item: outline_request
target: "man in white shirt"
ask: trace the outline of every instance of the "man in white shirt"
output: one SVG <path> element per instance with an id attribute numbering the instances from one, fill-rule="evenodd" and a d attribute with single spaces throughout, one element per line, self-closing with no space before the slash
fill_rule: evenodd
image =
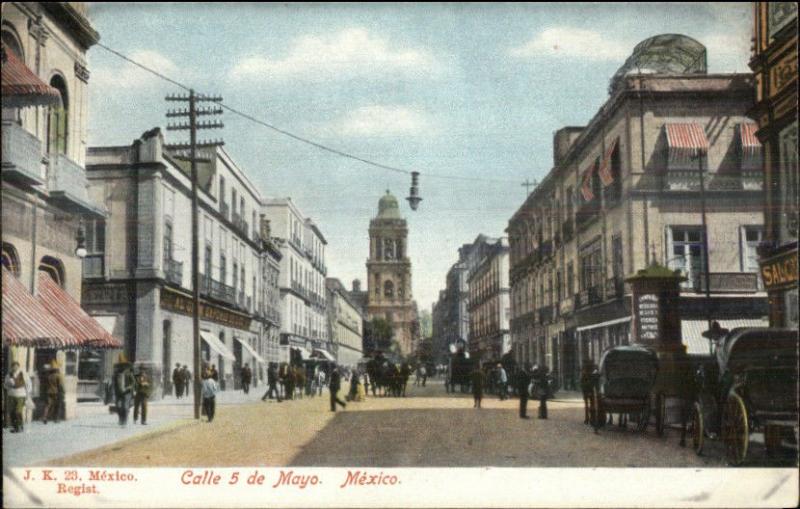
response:
<path id="1" fill-rule="evenodd" d="M 13 429 L 10 431 L 14 433 L 23 431 L 24 416 L 23 418 L 26 401 L 31 392 L 31 382 L 29 377 L 21 368 L 19 362 L 12 362 L 11 371 L 7 376 L 5 382 L 7 393 L 9 407 L 11 411 L 11 421 Z"/>

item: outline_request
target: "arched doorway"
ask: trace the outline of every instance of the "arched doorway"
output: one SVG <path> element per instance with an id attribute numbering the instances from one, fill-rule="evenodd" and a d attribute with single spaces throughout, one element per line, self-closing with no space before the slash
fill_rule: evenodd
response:
<path id="1" fill-rule="evenodd" d="M 16 278 L 20 278 L 20 264 L 17 249 L 11 244 L 3 241 L 2 246 L 2 256 L 1 258 L 2 266 L 9 270 Z"/>
<path id="2" fill-rule="evenodd" d="M 171 352 L 171 331 L 172 333 L 171 321 L 164 319 L 162 327 L 162 388 L 163 386 L 162 396 L 172 393 L 171 372 L 172 361 Z"/>

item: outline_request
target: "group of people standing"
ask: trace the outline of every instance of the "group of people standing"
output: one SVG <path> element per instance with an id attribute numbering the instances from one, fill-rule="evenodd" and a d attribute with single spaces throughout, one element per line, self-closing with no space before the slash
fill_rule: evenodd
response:
<path id="1" fill-rule="evenodd" d="M 316 395 L 321 395 L 328 378 L 325 369 L 321 366 L 308 367 L 294 366 L 284 363 L 279 366 L 272 362 L 267 369 L 267 383 L 268 387 L 261 400 L 274 399 L 281 403 L 284 399 L 291 400 L 297 398 L 302 399 L 304 395 L 312 397 Z"/>
<path id="2" fill-rule="evenodd" d="M 134 407 L 134 423 L 138 422 L 141 416 L 141 425 L 147 425 L 148 401 L 152 393 L 152 382 L 150 376 L 143 367 L 139 367 L 138 371 L 134 371 L 134 366 L 127 359 L 124 353 L 118 355 L 118 361 L 113 368 L 113 378 L 112 382 L 115 399 L 113 409 L 117 413 L 120 427 L 127 425 L 130 407 Z"/>
<path id="3" fill-rule="evenodd" d="M 192 375 L 187 366 L 177 363 L 172 373 L 172 382 L 174 389 L 176 398 L 180 399 L 181 397 L 190 395 L 190 389 L 192 386 Z"/>
<path id="4" fill-rule="evenodd" d="M 552 379 L 546 366 L 536 367 L 525 365 L 516 370 L 514 377 L 514 385 L 519 398 L 519 417 L 528 420 L 527 409 L 528 399 L 532 396 L 538 396 L 540 403 L 538 417 L 542 419 L 547 419 L 547 405 Z M 481 408 L 484 391 L 487 380 L 487 372 L 493 377 L 500 401 L 508 399 L 508 385 L 509 379 L 507 371 L 499 362 L 494 370 L 486 370 L 478 364 L 472 372 L 470 379 L 474 402 L 474 408 Z"/>

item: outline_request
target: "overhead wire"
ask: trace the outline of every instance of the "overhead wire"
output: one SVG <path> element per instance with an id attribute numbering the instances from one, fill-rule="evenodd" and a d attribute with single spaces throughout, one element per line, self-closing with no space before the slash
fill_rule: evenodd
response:
<path id="1" fill-rule="evenodd" d="M 238 116 L 300 142 L 335 155 L 353 160 L 381 169 L 407 175 L 411 175 L 413 171 L 378 162 L 347 152 L 326 145 L 293 133 L 228 105 L 223 102 L 217 104 L 222 108 Z M 141 69 L 188 92 L 192 92 L 193 88 L 149 67 L 98 41 L 97 46 Z M 422 176 L 441 179 L 512 184 L 518 184 L 518 182 L 510 180 L 456 175 L 446 175 L 433 173 L 419 172 Z"/>

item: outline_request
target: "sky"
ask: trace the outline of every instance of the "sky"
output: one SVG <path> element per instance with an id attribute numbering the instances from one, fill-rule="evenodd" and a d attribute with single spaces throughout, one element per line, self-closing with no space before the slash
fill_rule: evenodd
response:
<path id="1" fill-rule="evenodd" d="M 523 181 L 543 178 L 552 166 L 552 134 L 562 126 L 586 124 L 607 99 L 608 81 L 639 41 L 661 33 L 680 33 L 697 39 L 707 47 L 709 72 L 749 72 L 752 4 L 239 4 L 102 4 L 90 4 L 89 16 L 104 44 L 200 92 L 221 95 L 225 104 L 297 135 L 381 164 L 420 172 L 421 207 L 413 212 L 406 203 L 411 177 L 328 153 L 226 112 L 223 130 L 208 131 L 209 138 L 223 137 L 226 150 L 267 198 L 289 196 L 305 215 L 314 219 L 326 237 L 328 274 L 349 286 L 353 279 L 366 280 L 369 220 L 377 214 L 377 202 L 387 189 L 399 198 L 409 226 L 408 252 L 412 265 L 412 291 L 420 309 L 429 309 L 445 285 L 446 272 L 457 259 L 457 248 L 481 234 L 499 237 L 526 196 Z M 89 50 L 89 146 L 126 145 L 154 126 L 166 126 L 164 95 L 182 91 L 96 46 Z M 185 141 L 173 132 L 166 132 L 167 141 Z"/>

